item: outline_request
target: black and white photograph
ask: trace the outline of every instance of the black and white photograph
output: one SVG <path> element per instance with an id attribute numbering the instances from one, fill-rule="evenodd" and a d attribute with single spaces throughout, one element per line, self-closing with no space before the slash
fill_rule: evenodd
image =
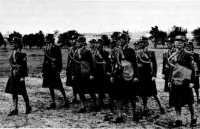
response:
<path id="1" fill-rule="evenodd" d="M 200 129 L 200 97 L 199 93 L 200 83 L 200 0 L 0 0 L 0 128 L 104 128 L 158 129 Z"/>

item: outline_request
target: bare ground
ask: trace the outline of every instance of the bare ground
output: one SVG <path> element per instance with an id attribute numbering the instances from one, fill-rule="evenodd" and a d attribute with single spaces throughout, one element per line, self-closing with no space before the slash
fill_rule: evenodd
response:
<path id="1" fill-rule="evenodd" d="M 159 96 L 162 103 L 166 110 L 166 114 L 162 115 L 159 114 L 159 109 L 157 105 L 153 99 L 149 99 L 148 104 L 150 111 L 149 117 L 144 117 L 137 123 L 133 122 L 132 119 L 131 114 L 129 114 L 126 122 L 121 124 L 116 124 L 112 122 L 108 121 L 104 121 L 104 116 L 110 112 L 109 108 L 98 112 L 76 113 L 77 109 L 79 108 L 79 104 L 70 104 L 70 108 L 63 108 L 62 105 L 63 105 L 61 95 L 59 92 L 56 92 L 56 100 L 58 107 L 56 110 L 46 110 L 46 108 L 50 102 L 50 98 L 49 91 L 41 87 L 42 82 L 41 78 L 28 77 L 26 80 L 26 84 L 31 103 L 33 110 L 31 114 L 27 115 L 23 112 L 25 112 L 24 106 L 24 102 L 21 96 L 19 98 L 19 116 L 7 116 L 7 115 L 11 109 L 12 103 L 11 95 L 4 92 L 6 82 L 8 78 L 0 78 L 0 104 L 1 102 L 0 111 L 0 127 L 16 128 L 21 127 L 30 128 L 34 127 L 35 128 L 58 128 L 56 127 L 63 128 L 133 128 L 140 129 L 144 128 L 149 129 L 153 128 L 160 129 L 169 128 L 168 124 L 170 121 L 174 121 L 175 117 L 175 113 L 173 109 L 168 109 L 168 94 L 163 92 L 163 80 L 158 78 L 157 81 L 157 85 L 159 92 Z M 183 110 L 183 121 L 184 125 L 183 128 L 189 128 L 190 120 L 190 116 L 188 111 L 186 107 Z M 72 91 L 71 87 L 65 86 L 65 92 L 70 99 L 72 96 Z M 141 101 L 137 102 L 137 110 L 138 112 L 142 109 L 141 105 Z M 196 106 L 196 112 L 199 116 L 199 107 L 195 102 Z M 200 128 L 199 124 L 196 128 Z M 199 118 L 197 123 L 200 123 Z M 64 77 L 63 79 L 63 86 L 64 84 Z"/>

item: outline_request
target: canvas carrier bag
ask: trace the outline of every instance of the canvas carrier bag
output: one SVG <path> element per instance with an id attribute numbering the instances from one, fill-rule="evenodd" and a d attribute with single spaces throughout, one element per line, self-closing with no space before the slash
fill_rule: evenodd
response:
<path id="1" fill-rule="evenodd" d="M 133 67 L 131 63 L 132 62 L 130 62 L 126 60 L 122 60 L 121 62 L 122 68 L 123 69 L 122 72 L 122 77 L 125 81 L 129 81 L 133 79 L 134 71 Z"/>
<path id="2" fill-rule="evenodd" d="M 177 64 L 176 64 L 173 70 L 172 75 L 172 80 L 173 84 L 178 85 L 183 85 L 185 80 L 189 80 L 190 82 L 192 74 L 192 70 L 189 69 L 181 65 Z"/>

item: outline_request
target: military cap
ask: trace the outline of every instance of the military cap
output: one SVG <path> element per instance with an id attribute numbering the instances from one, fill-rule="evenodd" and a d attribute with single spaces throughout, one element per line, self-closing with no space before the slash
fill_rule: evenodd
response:
<path id="1" fill-rule="evenodd" d="M 79 36 L 77 41 L 82 44 L 85 45 L 86 45 L 86 38 L 83 36 Z"/>
<path id="2" fill-rule="evenodd" d="M 91 44 L 95 44 L 97 42 L 96 39 L 92 39 L 88 42 Z"/>

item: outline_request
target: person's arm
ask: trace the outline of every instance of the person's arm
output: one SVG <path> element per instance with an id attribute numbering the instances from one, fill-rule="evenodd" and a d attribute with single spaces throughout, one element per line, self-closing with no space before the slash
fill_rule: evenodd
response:
<path id="1" fill-rule="evenodd" d="M 152 76 L 155 77 L 157 76 L 157 63 L 156 59 L 155 52 L 152 51 L 151 53 L 152 65 L 153 69 L 152 73 L 153 71 Z"/>

